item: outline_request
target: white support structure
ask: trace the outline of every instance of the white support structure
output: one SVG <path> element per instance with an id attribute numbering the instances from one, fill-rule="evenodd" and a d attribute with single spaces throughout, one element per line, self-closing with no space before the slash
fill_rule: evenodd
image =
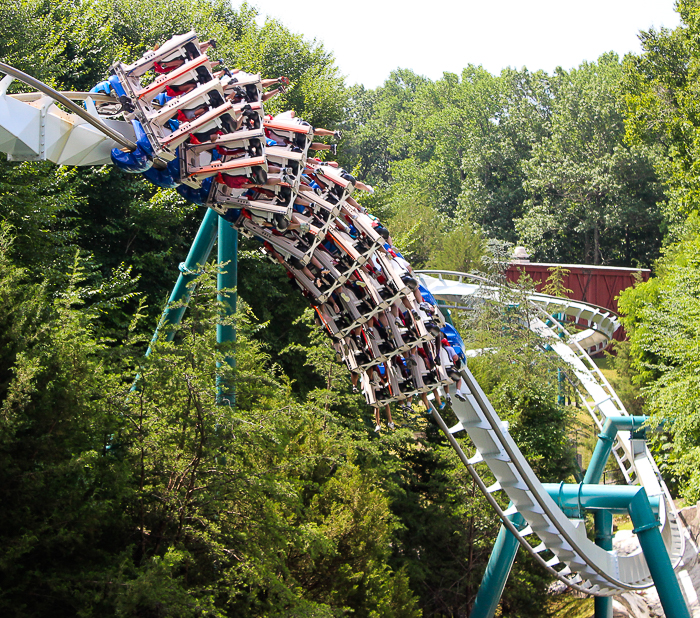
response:
<path id="1" fill-rule="evenodd" d="M 119 144 L 79 115 L 60 109 L 54 98 L 38 93 L 13 95 L 6 93 L 14 78 L 7 74 L 0 82 L 0 152 L 6 152 L 10 161 L 50 161 L 60 165 L 96 165 L 111 164 L 110 151 Z M 100 118 L 99 122 L 131 141 L 136 139 L 130 122 Z M 109 97 L 87 93 L 61 93 L 72 100 L 86 102 L 86 112 L 96 116 L 94 103 L 95 99 L 105 102 Z"/>

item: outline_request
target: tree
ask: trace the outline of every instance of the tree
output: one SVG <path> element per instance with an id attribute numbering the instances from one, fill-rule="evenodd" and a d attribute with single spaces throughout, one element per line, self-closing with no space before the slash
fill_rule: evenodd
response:
<path id="1" fill-rule="evenodd" d="M 482 129 L 469 140 L 462 161 L 464 180 L 459 200 L 460 210 L 465 212 L 470 219 L 481 226 L 488 236 L 511 242 L 518 240 L 514 223 L 523 213 L 527 195 L 524 187 L 525 177 L 523 165 L 531 156 L 533 147 L 548 135 L 552 94 L 550 90 L 549 78 L 544 72 L 530 73 L 524 68 L 518 71 L 509 68 L 502 71 L 499 77 L 492 78 L 497 87 L 490 94 L 495 105 L 481 124 Z"/>
<path id="2" fill-rule="evenodd" d="M 623 70 L 616 54 L 610 53 L 600 57 L 597 63 L 583 63 L 579 69 L 568 72 L 558 69 L 552 81 L 553 100 L 552 105 L 551 135 L 534 145 L 532 157 L 524 163 L 527 177 L 526 188 L 529 194 L 525 214 L 515 223 L 523 242 L 533 249 L 538 258 L 556 262 L 630 264 L 648 265 L 659 250 L 661 237 L 658 231 L 661 221 L 658 203 L 661 197 L 650 159 L 643 149 L 623 145 L 624 127 L 623 102 L 618 89 Z"/>
<path id="3" fill-rule="evenodd" d="M 664 28 L 640 33 L 643 54 L 626 57 L 623 86 L 627 107 L 626 122 L 628 143 L 635 145 L 644 145 L 655 153 L 654 164 L 665 184 L 668 201 L 665 214 L 669 221 L 677 226 L 690 213 L 699 209 L 700 186 L 697 179 L 698 141 L 700 122 L 695 104 L 698 72 L 700 68 L 700 4 L 695 0 L 679 0 L 677 7 L 682 23 L 673 31 Z"/>
<path id="4" fill-rule="evenodd" d="M 667 247 L 657 267 L 657 276 L 624 291 L 619 300 L 622 322 L 630 338 L 630 360 L 637 374 L 635 380 L 642 388 L 646 411 L 652 415 L 652 425 L 663 424 L 663 431 L 670 440 L 662 444 L 663 448 L 660 453 L 663 463 L 660 467 L 672 485 L 676 485 L 682 496 L 689 502 L 696 502 L 700 496 L 700 486 L 696 473 L 698 462 L 700 435 L 698 428 L 700 409 L 697 371 L 700 361 L 698 350 L 700 315 L 698 300 L 700 296 L 700 228 L 697 215 L 693 215 L 687 223 L 685 239 Z"/>

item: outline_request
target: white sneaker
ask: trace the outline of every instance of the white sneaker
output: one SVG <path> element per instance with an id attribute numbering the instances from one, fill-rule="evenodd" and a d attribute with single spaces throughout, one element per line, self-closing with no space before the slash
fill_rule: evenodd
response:
<path id="1" fill-rule="evenodd" d="M 381 429 L 381 427 L 378 423 L 375 427 L 375 432 L 379 432 Z"/>
<path id="2" fill-rule="evenodd" d="M 460 392 L 456 392 L 455 395 L 460 401 L 465 402 L 467 401 L 465 396 Z"/>
<path id="3" fill-rule="evenodd" d="M 389 422 L 388 424 L 388 428 L 392 430 L 396 429 L 395 428 L 395 424 L 393 422 Z"/>

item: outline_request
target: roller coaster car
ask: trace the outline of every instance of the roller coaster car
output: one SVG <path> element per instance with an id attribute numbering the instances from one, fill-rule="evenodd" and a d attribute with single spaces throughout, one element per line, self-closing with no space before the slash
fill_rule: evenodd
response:
<path id="1" fill-rule="evenodd" d="M 193 31 L 184 34 L 175 36 L 164 43 L 155 50 L 149 50 L 137 61 L 129 66 L 120 62 L 120 67 L 124 73 L 130 77 L 140 77 L 153 68 L 156 72 L 165 72 L 162 63 L 170 63 L 180 60 L 185 61 L 193 59 L 201 55 L 201 46 L 196 33 Z M 213 45 L 213 41 L 208 42 Z"/>
<path id="2" fill-rule="evenodd" d="M 275 118 L 271 118 L 267 117 L 264 121 L 264 126 L 268 131 L 281 137 L 287 142 L 294 144 L 303 149 L 301 144 L 310 143 L 313 137 L 313 127 L 309 124 L 299 119 Z"/>
<path id="3" fill-rule="evenodd" d="M 213 150 L 217 150 L 220 155 L 233 155 L 235 151 L 244 150 L 250 156 L 265 156 L 266 152 L 264 131 L 260 128 L 256 129 L 239 129 L 234 132 L 216 136 L 215 140 L 198 144 L 192 143 L 187 143 L 186 148 L 189 164 L 195 166 L 197 161 L 196 157 L 201 154 Z M 235 105 L 234 112 L 236 112 Z"/>
<path id="4" fill-rule="evenodd" d="M 318 303 L 318 298 L 320 293 L 311 280 L 300 270 L 289 264 L 285 264 L 285 268 L 294 276 L 294 278 L 301 288 L 305 290 L 314 303 Z"/>
<path id="5" fill-rule="evenodd" d="M 244 111 L 227 101 L 221 106 L 211 110 L 200 117 L 183 124 L 169 136 L 161 141 L 172 149 L 174 144 L 180 144 L 187 141 L 188 145 L 195 145 L 216 144 L 222 135 L 237 134 L 245 130 L 253 130 L 260 126 L 260 117 L 261 108 L 257 110 L 251 109 L 248 105 Z M 262 151 L 255 156 L 260 156 L 265 153 L 261 143 L 260 147 L 256 149 Z M 237 128 L 242 116 L 244 129 Z"/>
<path id="6" fill-rule="evenodd" d="M 185 154 L 183 176 L 192 179 L 202 179 L 221 175 L 219 182 L 234 188 L 240 188 L 240 184 L 255 184 L 264 185 L 267 181 L 267 174 L 268 170 L 267 161 L 264 156 L 251 157 L 247 156 L 238 157 L 226 156 L 221 159 L 213 161 L 200 167 L 196 164 L 190 165 L 191 159 Z"/>
<path id="7" fill-rule="evenodd" d="M 402 292 L 407 296 L 411 288 L 402 279 L 386 253 L 386 251 L 383 246 L 374 253 L 374 256 L 379 264 L 383 274 L 387 281 L 387 284 L 393 288 L 397 293 Z"/>
<path id="8" fill-rule="evenodd" d="M 217 181 L 235 189 L 239 189 L 245 184 L 262 184 L 268 180 L 269 175 L 266 168 L 266 160 L 264 156 L 251 156 L 249 150 L 241 149 L 237 151 L 231 150 L 225 151 L 232 154 L 221 155 L 219 151 L 212 150 L 199 153 L 193 152 L 189 147 L 181 146 L 179 150 L 179 168 L 181 172 L 181 182 L 194 186 L 200 184 L 203 178 L 217 175 Z M 240 176 L 239 180 L 231 180 L 231 176 L 236 178 Z M 233 165 L 234 161 L 238 165 Z"/>
<path id="9" fill-rule="evenodd" d="M 340 272 L 336 270 L 335 265 L 331 263 L 330 258 L 322 248 L 322 244 L 325 239 L 327 234 L 333 223 L 332 218 L 325 222 L 315 217 L 311 217 L 300 214 L 295 214 L 294 217 L 304 224 L 308 225 L 309 232 L 305 234 L 298 232 L 299 237 L 304 237 L 307 244 L 303 261 L 306 265 L 310 262 L 312 257 L 317 257 L 321 256 L 329 262 L 323 265 L 333 272 L 334 279 L 337 283 L 339 277 L 343 277 L 343 281 L 339 282 L 342 284 L 346 279 Z"/>
<path id="10" fill-rule="evenodd" d="M 340 336 L 339 331 L 348 322 L 342 314 L 343 313 L 337 313 L 330 303 L 320 302 L 315 305 L 316 311 L 321 311 L 324 321 L 327 325 L 327 334 L 332 337 L 336 341 L 344 341 L 347 337 Z"/>
<path id="11" fill-rule="evenodd" d="M 386 309 L 386 304 L 382 303 L 370 311 L 366 311 L 358 317 L 352 316 L 352 322 L 340 332 L 342 336 L 346 335 L 355 328 L 363 324 L 372 318 L 378 315 Z M 416 338 L 420 337 L 419 333 Z"/>
<path id="12" fill-rule="evenodd" d="M 228 97 L 233 97 L 235 102 L 246 102 L 250 103 L 257 102 L 261 102 L 263 93 L 261 76 L 259 74 L 242 76 L 238 73 L 235 73 L 222 79 L 224 91 Z"/>
<path id="13" fill-rule="evenodd" d="M 351 264 L 356 262 L 360 265 L 367 263 L 369 259 L 377 248 L 377 246 L 372 247 L 362 253 L 356 248 L 358 242 L 340 228 L 340 221 L 334 230 L 329 228 L 328 235 L 341 252 L 346 255 Z"/>
<path id="14" fill-rule="evenodd" d="M 184 90 L 192 90 L 201 85 L 207 83 L 213 79 L 211 62 L 205 53 L 198 57 L 185 63 L 180 67 L 167 74 L 160 75 L 148 86 L 142 87 L 139 79 L 127 76 L 123 79 L 122 84 L 128 92 L 129 88 L 136 101 L 150 105 L 155 97 L 163 92 L 173 97 L 184 94 Z"/>
<path id="15" fill-rule="evenodd" d="M 289 206 L 284 204 L 286 200 L 282 199 L 277 203 L 274 201 L 265 201 L 247 198 L 241 195 L 241 190 L 228 187 L 228 186 L 215 182 L 205 204 L 220 213 L 224 210 L 230 208 L 243 208 L 250 211 L 267 222 L 272 222 L 280 218 L 286 219 L 290 210 Z"/>
<path id="16" fill-rule="evenodd" d="M 162 127 L 171 119 L 178 116 L 183 123 L 194 119 L 189 117 L 195 110 L 205 107 L 209 110 L 222 106 L 226 103 L 220 81 L 216 78 L 200 85 L 190 92 L 173 98 L 158 110 L 146 111 L 144 115 L 146 122 Z M 233 110 L 233 105 L 229 101 L 227 111 Z"/>
<path id="17" fill-rule="evenodd" d="M 400 352 L 404 352 L 409 350 L 412 344 L 405 342 L 403 337 L 393 318 L 393 316 L 387 312 L 388 328 L 391 334 L 392 339 L 397 351 Z"/>
<path id="18" fill-rule="evenodd" d="M 301 181 L 301 173 L 305 167 L 306 155 L 304 152 L 295 152 L 288 148 L 276 146 L 266 146 L 266 155 L 269 161 L 285 169 L 289 179 L 287 182 L 297 191 Z"/>
<path id="19" fill-rule="evenodd" d="M 307 169 L 311 170 L 321 186 L 325 187 L 327 193 L 336 196 L 341 202 L 352 194 L 354 190 L 354 178 L 342 169 L 338 169 L 324 162 L 320 163 L 315 163 L 307 162 Z"/>
<path id="20" fill-rule="evenodd" d="M 358 308 L 359 301 L 355 294 L 345 286 L 339 287 L 338 300 L 338 304 L 347 311 L 352 322 L 350 327 L 345 329 L 344 335 L 350 334 L 351 331 L 365 323 L 370 317 L 362 314 L 361 314 Z"/>
<path id="21" fill-rule="evenodd" d="M 290 131 L 285 131 L 278 129 L 273 129 L 268 126 L 268 120 L 263 120 L 267 138 L 275 142 L 278 147 L 294 149 L 298 152 L 306 154 L 311 143 L 311 133 L 294 132 Z"/>
<path id="22" fill-rule="evenodd" d="M 302 183 L 298 188 L 301 197 L 305 200 L 311 202 L 311 203 L 308 207 L 318 216 L 327 221 L 334 219 L 338 216 L 341 210 L 341 203 L 332 204 L 316 194 L 309 186 Z"/>
<path id="23" fill-rule="evenodd" d="M 182 122 L 176 130 L 171 132 L 160 125 L 147 123 L 144 127 L 156 152 L 162 155 L 168 154 L 172 157 L 179 146 L 194 137 L 197 143 L 208 140 L 220 133 L 227 133 L 235 130 L 236 124 L 230 113 L 232 109 L 232 104 L 227 102 L 220 106 L 207 111 L 200 116 L 187 121 Z M 199 108 L 204 110 L 204 104 Z"/>
<path id="24" fill-rule="evenodd" d="M 317 319 L 326 330 L 326 334 L 332 339 L 334 346 L 338 352 L 343 352 L 343 341 L 338 339 L 333 338 L 333 335 L 338 332 L 338 328 L 336 324 L 336 320 L 329 307 L 323 303 L 320 303 L 314 306 L 314 311 L 315 309 Z"/>
<path id="25" fill-rule="evenodd" d="M 370 245 L 376 245 L 382 247 L 384 246 L 385 242 L 382 236 L 378 234 L 372 226 L 371 219 L 365 214 L 357 212 L 359 213 L 350 220 L 354 226 L 363 236 L 366 242 Z"/>
<path id="26" fill-rule="evenodd" d="M 390 360 L 393 362 L 398 357 L 414 349 L 418 346 L 429 342 L 424 340 L 418 340 L 413 342 L 408 346 L 406 346 L 389 350 L 380 350 L 381 354 L 376 358 L 368 358 L 359 364 L 359 370 L 366 370 L 373 366 L 386 360 Z"/>
<path id="27" fill-rule="evenodd" d="M 340 286 L 344 285 L 353 274 L 360 268 L 359 265 L 352 265 L 349 269 L 341 273 L 335 278 L 335 282 L 326 291 L 325 289 L 322 298 L 322 302 L 326 302 L 330 297 Z M 323 252 L 319 250 L 315 255 L 318 259 L 325 257 Z M 334 267 L 335 272 L 339 272 L 335 269 Z"/>

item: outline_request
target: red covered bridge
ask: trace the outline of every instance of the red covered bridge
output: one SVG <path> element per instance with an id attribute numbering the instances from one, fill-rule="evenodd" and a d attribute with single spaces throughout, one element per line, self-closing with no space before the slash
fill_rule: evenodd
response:
<path id="1" fill-rule="evenodd" d="M 617 297 L 622 290 L 632 286 L 639 277 L 644 281 L 648 280 L 652 271 L 648 269 L 639 269 L 605 266 L 532 263 L 526 260 L 516 260 L 508 267 L 507 276 L 509 280 L 514 281 L 518 280 L 523 269 L 536 284 L 538 292 L 542 290 L 551 274 L 551 269 L 558 267 L 568 270 L 569 274 L 563 278 L 563 286 L 571 290 L 570 298 L 607 308 L 617 312 Z M 616 340 L 624 338 L 623 329 L 619 329 L 615 336 Z"/>

